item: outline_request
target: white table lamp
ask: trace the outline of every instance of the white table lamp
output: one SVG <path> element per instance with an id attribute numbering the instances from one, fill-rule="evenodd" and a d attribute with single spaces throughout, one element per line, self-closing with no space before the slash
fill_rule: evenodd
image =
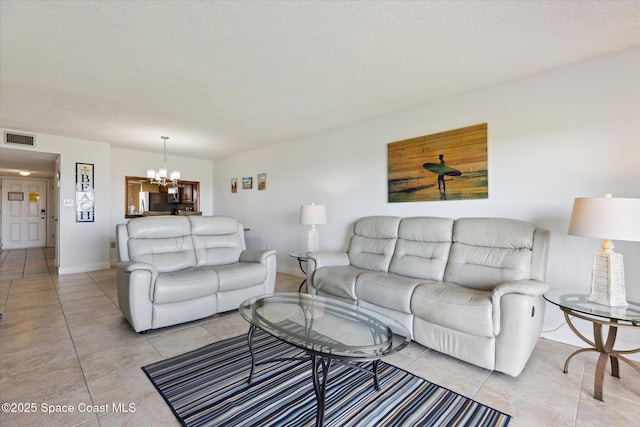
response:
<path id="1" fill-rule="evenodd" d="M 326 210 L 324 205 L 317 205 L 312 203 L 311 205 L 302 205 L 300 209 L 300 223 L 306 225 L 311 225 L 308 235 L 308 251 L 315 251 L 319 250 L 318 232 L 315 226 L 319 224 L 325 224 L 327 220 L 326 215 Z"/>
<path id="2" fill-rule="evenodd" d="M 604 239 L 601 251 L 594 254 L 590 301 L 613 307 L 618 306 L 627 306 L 624 284 L 624 278 L 623 255 L 613 251 L 614 246 L 611 240 L 640 241 L 640 199 L 624 198 L 613 198 L 610 193 L 601 198 L 575 198 L 568 233 L 571 235 Z"/>

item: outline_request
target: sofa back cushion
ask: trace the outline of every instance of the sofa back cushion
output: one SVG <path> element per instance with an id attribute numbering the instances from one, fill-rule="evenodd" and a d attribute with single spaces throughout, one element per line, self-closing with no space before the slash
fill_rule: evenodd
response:
<path id="1" fill-rule="evenodd" d="M 127 246 L 130 261 L 148 263 L 154 265 L 160 273 L 182 270 L 196 265 L 196 261 L 192 242 L 190 225 L 187 217 L 169 216 L 151 216 L 132 219 L 127 223 L 127 231 L 128 237 Z"/>
<path id="2" fill-rule="evenodd" d="M 188 219 L 190 221 L 197 266 L 210 266 L 231 264 L 238 262 L 242 251 L 246 248 L 245 244 L 243 226 L 236 219 L 224 216 L 189 216 Z"/>
<path id="3" fill-rule="evenodd" d="M 453 229 L 453 241 L 445 273 L 444 280 L 468 287 L 488 290 L 503 282 L 531 278 L 532 253 L 535 227 L 531 224 L 517 220 L 498 218 L 465 218 L 456 220 Z"/>
<path id="4" fill-rule="evenodd" d="M 453 220 L 446 218 L 424 217 L 403 218 L 399 224 L 398 238 L 394 254 L 388 271 L 401 275 L 415 278 L 439 281 L 443 280 L 452 240 Z"/>
<path id="5" fill-rule="evenodd" d="M 387 272 L 392 258 L 398 235 L 398 228 L 400 221 L 400 217 L 382 216 L 373 216 L 359 219 L 354 225 L 348 252 L 351 265 L 358 268 L 370 270 Z"/>

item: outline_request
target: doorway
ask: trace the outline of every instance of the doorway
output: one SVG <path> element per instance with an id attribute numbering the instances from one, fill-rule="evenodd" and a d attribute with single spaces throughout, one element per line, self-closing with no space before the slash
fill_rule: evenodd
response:
<path id="1" fill-rule="evenodd" d="M 47 243 L 47 182 L 43 180 L 13 179 L 4 178 L 1 183 L 2 193 L 2 249 L 21 249 L 41 247 L 45 247 Z"/>
<path id="2" fill-rule="evenodd" d="M 58 221 L 59 207 L 59 191 L 58 184 L 60 164 L 60 154 L 41 152 L 31 150 L 0 147 L 0 198 L 0 249 L 9 249 L 15 246 L 26 247 L 33 247 L 34 239 L 40 247 L 55 248 L 55 266 L 59 266 L 59 225 Z M 18 224 L 13 220 L 18 211 L 31 218 Z M 21 177 L 19 171 L 28 172 L 28 177 Z M 27 206 L 10 206 L 22 204 L 16 202 L 24 202 Z M 11 198 L 17 200 L 9 200 L 9 191 L 16 194 L 12 194 Z M 20 181 L 16 187 L 12 181 Z M 35 189 L 32 183 L 37 183 Z M 35 222 L 41 223 L 36 226 Z M 44 186 L 43 190 L 40 184 Z"/>

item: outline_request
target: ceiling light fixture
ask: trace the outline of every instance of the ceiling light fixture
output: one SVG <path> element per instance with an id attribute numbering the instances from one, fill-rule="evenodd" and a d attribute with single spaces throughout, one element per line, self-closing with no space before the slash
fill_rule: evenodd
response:
<path id="1" fill-rule="evenodd" d="M 169 138 L 168 136 L 161 136 L 164 142 L 164 167 L 159 169 L 157 172 L 155 169 L 147 169 L 147 177 L 150 183 L 155 184 L 162 186 L 176 186 L 180 177 L 180 171 L 174 170 L 168 177 L 167 172 L 168 170 L 166 165 L 167 163 L 166 147 L 166 143 Z"/>
<path id="2" fill-rule="evenodd" d="M 32 173 L 29 171 L 19 171 L 19 174 L 22 176 L 28 176 Z"/>

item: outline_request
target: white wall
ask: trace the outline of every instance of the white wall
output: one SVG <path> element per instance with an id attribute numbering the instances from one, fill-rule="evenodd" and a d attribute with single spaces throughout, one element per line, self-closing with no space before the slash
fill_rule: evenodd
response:
<path id="1" fill-rule="evenodd" d="M 60 166 L 61 170 L 59 194 L 59 250 L 58 254 L 60 274 L 65 274 L 110 268 L 108 253 L 109 249 L 110 213 L 110 180 L 105 178 L 110 174 L 110 147 L 107 143 L 35 133 L 27 130 L 0 129 L 4 131 L 24 132 L 36 136 L 36 146 L 32 148 L 10 147 L 19 149 L 60 154 Z M 94 164 L 95 216 L 95 222 L 75 223 L 75 207 L 62 207 L 64 199 L 75 200 L 75 180 L 76 162 Z"/>
<path id="2" fill-rule="evenodd" d="M 163 154 L 113 148 L 108 143 L 70 138 L 36 133 L 28 130 L 0 129 L 15 132 L 36 135 L 36 147 L 31 148 L 17 147 L 12 148 L 60 154 L 61 168 L 59 205 L 59 273 L 63 274 L 108 269 L 116 260 L 117 256 L 114 249 L 110 248 L 111 242 L 115 242 L 115 225 L 126 221 L 124 216 L 125 190 L 124 176 L 146 176 L 147 167 L 159 167 L 163 161 Z M 75 200 L 75 162 L 94 163 L 94 172 L 96 204 L 95 209 L 95 223 L 75 223 L 75 207 L 63 207 L 63 199 Z M 212 161 L 170 155 L 168 165 L 181 171 L 183 180 L 200 181 L 200 206 L 203 213 L 210 216 L 213 212 Z"/>
<path id="3" fill-rule="evenodd" d="M 470 216 L 500 216 L 530 221 L 552 233 L 547 279 L 552 288 L 579 289 L 588 292 L 593 252 L 599 249 L 600 241 L 566 235 L 570 213 L 574 197 L 597 197 L 611 191 L 616 197 L 640 197 L 640 46 L 506 83 L 421 106 L 408 110 L 230 157 L 214 162 L 215 212 L 240 218 L 251 230 L 247 235 L 247 246 L 259 248 L 268 246 L 278 251 L 278 267 L 281 272 L 299 274 L 297 263 L 287 253 L 306 248 L 306 227 L 298 224 L 299 206 L 304 203 L 323 203 L 327 205 L 328 224 L 319 226 L 321 250 L 344 249 L 345 235 L 349 223 L 361 216 L 375 215 L 465 217 Z M 489 196 L 487 200 L 387 204 L 387 143 L 484 122 L 488 122 Z M 617 251 L 624 254 L 628 298 L 640 301 L 640 243 L 616 242 Z M 254 189 L 230 193 L 230 178 L 254 176 Z M 555 328 L 564 322 L 559 309 L 548 306 L 545 329 Z M 256 174 L 267 172 L 267 191 L 255 190 Z M 640 342 L 640 333 L 625 333 L 628 339 Z"/>

